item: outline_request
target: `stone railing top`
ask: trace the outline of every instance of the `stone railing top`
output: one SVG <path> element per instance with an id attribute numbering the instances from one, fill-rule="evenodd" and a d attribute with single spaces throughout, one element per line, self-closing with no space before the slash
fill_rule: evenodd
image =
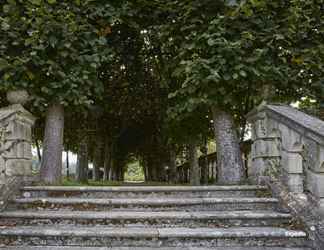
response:
<path id="1" fill-rule="evenodd" d="M 13 115 L 18 114 L 22 114 L 26 117 L 27 117 L 33 122 L 36 120 L 34 116 L 28 111 L 20 104 L 15 104 L 7 107 L 1 108 L 0 109 L 0 121 L 4 120 L 8 118 Z"/>
<path id="2" fill-rule="evenodd" d="M 316 136 L 316 138 L 311 137 L 324 143 L 324 121 L 317 118 L 309 115 L 299 110 L 288 105 L 280 104 L 269 104 L 263 103 L 255 109 L 250 112 L 247 116 L 248 120 L 252 121 L 256 119 L 262 112 L 266 112 L 271 118 L 281 122 L 293 129 L 305 135 L 310 133 Z"/>

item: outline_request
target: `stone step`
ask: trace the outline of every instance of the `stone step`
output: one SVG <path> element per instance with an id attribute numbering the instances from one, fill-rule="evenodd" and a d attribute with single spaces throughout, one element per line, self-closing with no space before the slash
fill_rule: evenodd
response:
<path id="1" fill-rule="evenodd" d="M 125 210 L 129 210 L 162 211 L 216 211 L 255 210 L 270 210 L 277 209 L 278 205 L 278 200 L 274 198 L 242 198 L 240 197 L 236 198 L 231 198 L 156 198 L 136 199 L 132 198 L 126 199 L 102 199 L 80 198 L 22 198 L 14 199 L 12 202 L 11 208 L 36 209 L 59 209 L 61 208 L 77 210 L 90 210 L 94 211 L 109 210 L 109 211 L 116 210 L 120 211 Z"/>
<path id="2" fill-rule="evenodd" d="M 21 189 L 24 197 L 28 198 L 33 197 L 80 197 L 87 198 L 85 197 L 100 198 L 135 198 L 158 197 L 189 197 L 193 198 L 198 197 L 254 197 L 258 193 L 266 193 L 268 189 L 264 186 L 246 185 L 241 185 L 237 186 L 131 186 L 109 187 L 94 187 L 84 186 L 78 187 L 56 186 L 36 186 L 24 187 Z"/>
<path id="3" fill-rule="evenodd" d="M 289 225 L 292 218 L 290 214 L 267 211 L 218 211 L 206 212 L 202 211 L 196 212 L 184 212 L 180 211 L 162 212 L 143 212 L 129 211 L 119 212 L 67 211 L 44 211 L 30 212 L 22 210 L 21 211 L 5 212 L 0 213 L 0 225 L 51 225 L 59 224 L 64 225 L 68 224 L 79 225 L 104 225 L 112 227 L 150 227 L 154 226 L 159 227 L 215 227 L 244 226 L 278 226 Z"/>
<path id="4" fill-rule="evenodd" d="M 305 232 L 273 227 L 244 227 L 222 228 L 197 228 L 193 229 L 183 228 L 116 228 L 96 226 L 97 227 L 52 227 L 37 227 L 39 226 L 31 227 L 27 227 L 2 228 L 0 231 L 0 245 L 7 246 L 24 245 L 35 246 L 84 246 L 99 247 L 103 246 L 107 247 L 122 247 L 126 246 L 131 248 L 136 247 L 177 247 L 177 249 L 184 247 L 206 247 L 204 248 L 242 246 L 247 247 L 264 246 L 273 247 L 277 246 L 294 247 L 305 247 L 307 244 L 307 236 Z"/>
<path id="5" fill-rule="evenodd" d="M 28 247 L 26 246 L 20 246 L 22 247 L 16 246 L 18 247 L 0 247 L 0 250 L 311 250 L 311 248 L 305 248 L 271 247 L 265 247 L 259 246 L 261 247 L 215 247 L 211 248 L 199 247 L 72 247 L 66 246 L 62 247 L 54 246 L 55 247 L 51 246 L 46 247 L 42 246 L 41 247 L 37 246 Z"/>

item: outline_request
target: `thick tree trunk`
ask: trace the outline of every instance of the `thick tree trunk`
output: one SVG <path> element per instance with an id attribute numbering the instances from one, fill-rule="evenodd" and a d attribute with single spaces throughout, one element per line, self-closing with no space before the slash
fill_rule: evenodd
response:
<path id="1" fill-rule="evenodd" d="M 243 181 L 244 177 L 244 169 L 240 150 L 237 132 L 234 123 L 233 117 L 229 114 L 223 111 L 216 108 L 212 109 L 214 123 L 214 127 L 217 147 L 217 168 L 218 182 L 225 184 L 238 184 Z"/>
<path id="2" fill-rule="evenodd" d="M 104 151 L 105 147 L 104 142 L 104 137 L 99 131 L 96 137 L 96 142 L 94 155 L 93 170 L 93 180 L 96 181 L 100 181 L 100 169 L 103 168 L 104 168 Z"/>
<path id="3" fill-rule="evenodd" d="M 169 157 L 170 157 L 169 164 L 170 169 L 169 173 L 170 177 L 170 182 L 176 184 L 178 182 L 177 173 L 176 157 L 176 153 L 173 147 L 170 148 Z"/>
<path id="4" fill-rule="evenodd" d="M 200 185 L 200 175 L 199 162 L 198 157 L 197 148 L 196 144 L 192 142 L 188 145 L 189 155 L 190 173 L 190 184 L 194 186 L 196 186 Z"/>
<path id="5" fill-rule="evenodd" d="M 78 157 L 77 162 L 77 174 L 76 178 L 78 182 L 83 183 L 88 183 L 88 150 L 87 139 L 84 139 L 81 143 L 79 147 Z"/>
<path id="6" fill-rule="evenodd" d="M 208 149 L 207 144 L 206 142 L 202 148 L 201 147 L 201 151 L 203 155 L 203 157 L 201 159 L 201 178 L 202 184 L 207 185 L 208 183 Z"/>
<path id="7" fill-rule="evenodd" d="M 41 169 L 40 173 L 41 181 L 48 184 L 57 184 L 61 182 L 62 172 L 62 159 L 63 145 L 64 123 L 64 109 L 63 105 L 59 104 L 51 104 L 48 109 L 46 119 L 45 132 L 43 146 L 43 155 L 41 165 Z"/>

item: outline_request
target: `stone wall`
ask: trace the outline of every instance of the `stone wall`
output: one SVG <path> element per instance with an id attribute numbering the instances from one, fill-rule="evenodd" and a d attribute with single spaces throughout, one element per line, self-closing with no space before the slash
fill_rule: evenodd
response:
<path id="1" fill-rule="evenodd" d="M 308 115 L 288 105 L 274 104 L 272 105 L 264 103 L 248 114 L 247 118 L 251 125 L 253 143 L 251 156 L 252 160 L 249 171 L 253 181 L 257 183 L 268 184 L 274 193 L 282 200 L 283 204 L 298 216 L 306 225 L 309 229 L 309 233 L 317 239 L 317 243 L 316 249 L 323 249 L 322 235 L 320 230 L 324 216 L 324 121 Z"/>

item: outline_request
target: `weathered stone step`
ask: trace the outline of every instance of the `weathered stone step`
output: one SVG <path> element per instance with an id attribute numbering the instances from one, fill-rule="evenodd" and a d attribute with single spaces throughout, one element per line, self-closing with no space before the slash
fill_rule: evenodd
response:
<path id="1" fill-rule="evenodd" d="M 3 228 L 0 232 L 0 245 L 11 246 L 15 245 L 60 246 L 89 246 L 122 247 L 122 246 L 133 247 L 203 247 L 207 248 L 225 246 L 243 246 L 247 247 L 254 246 L 274 246 L 297 247 L 305 247 L 307 236 L 305 232 L 273 227 L 258 227 L 216 228 L 198 228 L 194 229 L 182 228 L 126 228 L 94 227 L 36 227 L 25 227 Z"/>
<path id="2" fill-rule="evenodd" d="M 26 209 L 30 208 L 34 209 L 40 208 L 55 209 L 62 208 L 98 211 L 103 210 L 130 210 L 165 211 L 175 210 L 182 211 L 186 210 L 187 211 L 216 211 L 251 210 L 272 210 L 277 208 L 278 204 L 278 200 L 274 198 L 236 198 L 231 198 L 156 198 L 136 199 L 132 198 L 126 199 L 102 199 L 80 198 L 21 198 L 13 200 L 14 207 L 22 208 Z"/>
<path id="3" fill-rule="evenodd" d="M 41 246 L 42 247 L 34 246 L 30 247 L 24 246 L 20 247 L 18 246 L 16 247 L 0 247 L 0 250 L 312 250 L 309 248 L 305 248 L 271 247 L 261 247 L 263 246 L 257 247 L 215 247 L 211 248 L 199 247 L 67 247 L 69 246 L 61 247 L 56 246 L 54 247 L 50 247 L 52 246 L 47 247 Z"/>
<path id="4" fill-rule="evenodd" d="M 159 227 L 218 227 L 241 226 L 282 226 L 289 223 L 292 218 L 290 214 L 267 211 L 221 211 L 205 212 L 201 211 L 197 212 L 184 212 L 180 211 L 162 212 L 138 212 L 134 211 L 114 212 L 92 212 L 83 211 L 79 212 L 63 211 L 44 211 L 30 212 L 22 210 L 18 211 L 0 213 L 0 225 L 51 225 L 55 224 L 94 225 L 105 225 L 113 227 L 150 227 L 154 226 Z"/>
<path id="5" fill-rule="evenodd" d="M 107 198 L 131 198 L 160 197 L 164 196 L 171 197 L 225 197 L 239 197 L 237 196 L 251 197 L 255 196 L 257 192 L 266 192 L 267 188 L 263 186 L 247 185 L 242 185 L 238 186 L 132 186 L 110 187 L 92 187 L 86 186 L 78 187 L 56 186 L 34 186 L 22 188 L 24 197 L 63 197 L 61 196 L 70 197 L 72 196 L 77 197 Z"/>

